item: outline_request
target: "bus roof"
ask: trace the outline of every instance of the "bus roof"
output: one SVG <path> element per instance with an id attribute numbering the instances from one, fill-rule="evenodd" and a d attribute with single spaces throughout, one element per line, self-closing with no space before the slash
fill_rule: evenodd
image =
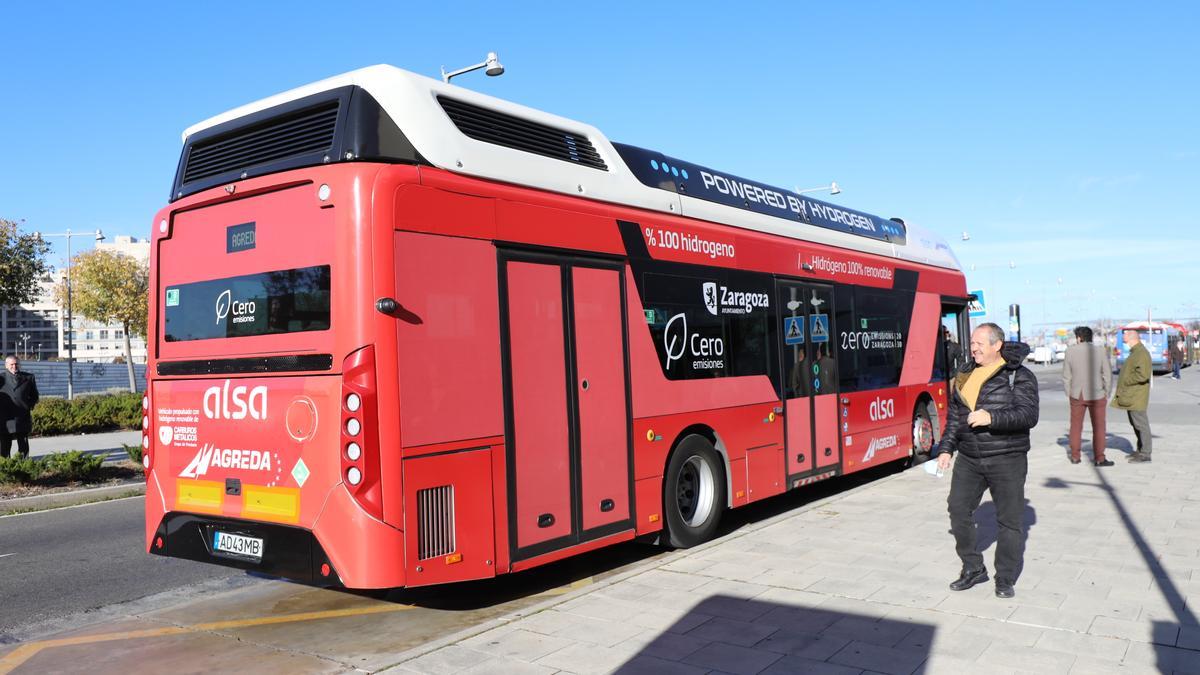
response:
<path id="1" fill-rule="evenodd" d="M 1121 330 L 1136 330 L 1140 331 L 1172 329 L 1182 332 L 1186 332 L 1186 328 L 1181 324 L 1175 322 L 1163 321 L 1146 321 L 1142 320 L 1130 322 L 1122 326 Z"/>
<path id="2" fill-rule="evenodd" d="M 374 65 L 287 91 L 223 113 L 185 129 L 183 139 L 225 123 L 300 99 L 349 86 L 360 87 L 374 97 L 425 161 L 448 171 L 551 191 L 711 221 L 757 231 L 958 270 L 961 266 L 944 239 L 922 228 L 864 213 L 632 146 L 613 143 L 592 126 L 386 65 Z M 546 137 L 562 147 L 551 153 L 544 148 Z"/>

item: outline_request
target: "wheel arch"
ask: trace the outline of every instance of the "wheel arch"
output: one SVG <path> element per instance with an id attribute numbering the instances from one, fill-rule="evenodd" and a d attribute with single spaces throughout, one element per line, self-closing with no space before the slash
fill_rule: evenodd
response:
<path id="1" fill-rule="evenodd" d="M 666 470 L 671 458 L 681 443 L 690 436 L 698 436 L 704 438 L 710 443 L 720 456 L 722 461 L 722 470 L 725 486 L 725 508 L 733 508 L 733 492 L 730 459 L 726 445 L 713 428 L 704 424 L 693 424 L 680 431 L 675 438 L 665 460 L 663 472 L 664 490 L 665 495 Z"/>

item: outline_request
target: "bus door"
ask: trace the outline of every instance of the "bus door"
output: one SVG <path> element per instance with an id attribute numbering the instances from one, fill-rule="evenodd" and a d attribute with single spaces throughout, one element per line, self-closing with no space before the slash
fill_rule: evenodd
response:
<path id="1" fill-rule="evenodd" d="M 841 456 L 837 397 L 838 383 L 836 362 L 833 299 L 832 288 L 821 285 L 779 280 L 777 287 L 781 320 L 781 357 L 787 455 L 787 471 L 792 487 L 795 479 L 838 464 Z"/>
<path id="2" fill-rule="evenodd" d="M 514 560 L 524 559 L 632 527 L 632 476 L 630 411 L 627 355 L 624 275 L 619 265 L 605 262 L 501 253 L 502 352 L 504 359 L 509 541 Z"/>

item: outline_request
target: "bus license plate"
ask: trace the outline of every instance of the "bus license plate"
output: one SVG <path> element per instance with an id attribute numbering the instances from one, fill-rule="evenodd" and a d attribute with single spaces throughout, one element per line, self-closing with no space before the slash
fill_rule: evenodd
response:
<path id="1" fill-rule="evenodd" d="M 263 554 L 264 544 L 264 539 L 217 531 L 214 535 L 214 552 L 226 554 L 236 557 L 249 559 L 260 563 Z"/>

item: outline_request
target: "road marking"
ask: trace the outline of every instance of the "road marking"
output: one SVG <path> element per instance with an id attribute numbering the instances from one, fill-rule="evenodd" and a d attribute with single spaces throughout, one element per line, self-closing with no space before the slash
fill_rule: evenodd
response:
<path id="1" fill-rule="evenodd" d="M 594 577 L 589 576 L 566 585 L 547 590 L 539 594 L 541 596 L 556 596 L 563 595 L 574 590 L 588 586 L 594 583 Z"/>
<path id="2" fill-rule="evenodd" d="M 365 607 L 318 611 L 269 617 L 261 617 L 204 623 L 191 626 L 173 626 L 117 633 L 100 634 L 40 641 L 21 645 L 0 659 L 0 675 L 6 675 L 35 655 L 46 649 L 62 646 L 69 646 L 119 640 L 160 637 L 208 631 L 218 631 L 258 626 L 405 611 L 413 609 L 413 605 L 380 604 Z"/>
<path id="3" fill-rule="evenodd" d="M 0 558 L 2 558 L 10 556 L 15 555 L 15 553 L 8 553 L 6 554 L 0 554 Z"/>

